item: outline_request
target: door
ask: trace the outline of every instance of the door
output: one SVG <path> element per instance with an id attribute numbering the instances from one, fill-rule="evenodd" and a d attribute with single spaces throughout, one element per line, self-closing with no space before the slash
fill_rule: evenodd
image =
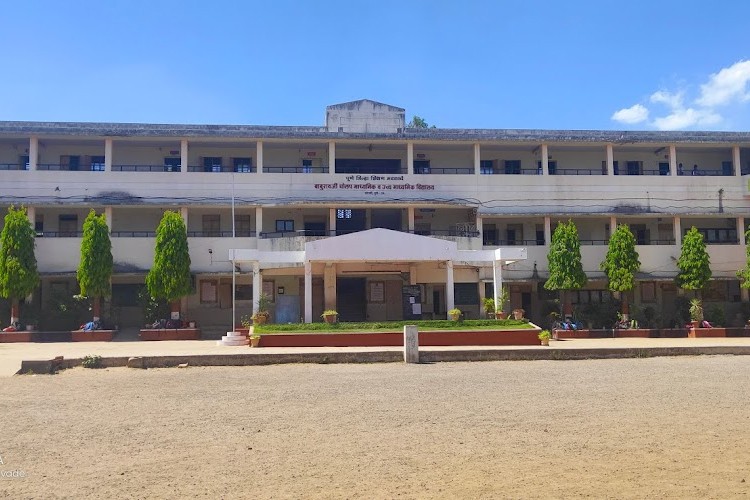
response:
<path id="1" fill-rule="evenodd" d="M 366 300 L 366 278 L 337 278 L 336 291 L 337 312 L 339 313 L 339 320 L 344 322 L 363 321 L 367 321 Z"/>

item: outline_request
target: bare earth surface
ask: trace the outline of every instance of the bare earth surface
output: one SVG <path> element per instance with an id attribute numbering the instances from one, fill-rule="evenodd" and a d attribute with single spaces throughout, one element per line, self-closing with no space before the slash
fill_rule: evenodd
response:
<path id="1" fill-rule="evenodd" d="M 353 365 L 298 365 L 140 370 L 128 369 L 88 370 L 77 368 L 52 376 L 17 376 L 0 380 L 0 471 L 22 471 L 26 478 L 0 479 L 0 498 L 170 498 L 174 497 L 337 498 L 535 498 L 589 497 L 594 498 L 729 498 L 750 496 L 750 356 L 707 356 L 612 360 Z"/>

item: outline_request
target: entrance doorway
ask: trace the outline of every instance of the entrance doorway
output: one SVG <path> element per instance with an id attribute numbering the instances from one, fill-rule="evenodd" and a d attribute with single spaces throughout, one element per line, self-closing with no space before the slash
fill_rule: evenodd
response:
<path id="1" fill-rule="evenodd" d="M 336 289 L 337 312 L 339 313 L 339 320 L 347 322 L 358 321 L 367 321 L 366 288 L 366 278 L 337 278 Z"/>

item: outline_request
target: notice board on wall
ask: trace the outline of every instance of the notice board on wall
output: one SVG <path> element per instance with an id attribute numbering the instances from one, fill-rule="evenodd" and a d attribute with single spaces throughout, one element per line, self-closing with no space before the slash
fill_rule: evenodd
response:
<path id="1" fill-rule="evenodd" d="M 402 287 L 402 297 L 403 319 L 406 320 L 418 320 L 422 318 L 422 306 L 421 287 L 418 285 L 408 285 Z"/>

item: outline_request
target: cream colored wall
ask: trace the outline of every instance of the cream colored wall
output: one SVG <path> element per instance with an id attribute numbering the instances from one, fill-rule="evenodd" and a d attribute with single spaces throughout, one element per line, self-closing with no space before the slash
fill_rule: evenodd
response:
<path id="1" fill-rule="evenodd" d="M 217 147 L 204 147 L 197 144 L 189 143 L 188 150 L 188 162 L 189 166 L 203 166 L 202 157 L 221 157 L 223 166 L 228 167 L 233 165 L 233 158 L 237 157 L 242 158 L 252 157 L 252 166 L 257 168 L 257 153 L 254 141 L 253 143 L 248 143 L 248 147 L 243 148 L 231 147 L 233 148 Z M 267 159 L 266 150 L 264 150 L 264 161 Z"/>
<path id="2" fill-rule="evenodd" d="M 473 147 L 468 145 L 455 149 L 446 150 L 444 149 L 431 149 L 427 146 L 414 145 L 414 161 L 429 160 L 431 168 L 473 168 L 474 164 Z M 419 158 L 417 154 L 424 154 L 425 158 Z M 402 163 L 402 167 L 406 165 L 405 158 Z"/>
<path id="3" fill-rule="evenodd" d="M 613 160 L 618 162 L 618 171 L 621 173 L 627 171 L 627 161 L 641 161 L 643 170 L 658 170 L 658 163 L 669 163 L 668 155 L 669 149 L 665 145 L 664 149 L 657 154 L 653 153 L 660 148 L 656 147 L 640 150 L 628 150 L 624 151 L 620 150 L 615 146 L 613 149 Z M 606 153 L 603 159 L 606 160 Z"/>
<path id="4" fill-rule="evenodd" d="M 13 165 L 18 164 L 20 156 L 24 155 L 28 155 L 28 142 L 24 146 L 20 147 L 17 146 L 15 150 L 11 145 L 4 145 L 0 144 L 0 164 L 11 164 Z"/>
<path id="5" fill-rule="evenodd" d="M 320 166 L 329 166 L 327 148 L 318 147 L 306 148 L 291 148 L 281 149 L 268 147 L 264 147 L 263 155 L 264 157 L 264 167 L 301 167 L 302 163 L 302 159 L 311 159 L 315 161 L 320 162 Z M 302 153 L 315 152 L 316 154 L 313 158 Z"/>
<path id="6" fill-rule="evenodd" d="M 113 165 L 164 165 L 164 157 L 180 157 L 180 143 L 157 146 L 159 145 L 149 146 L 127 146 L 116 142 L 113 143 L 112 160 Z M 177 151 L 177 154 L 170 154 L 170 151 Z"/>
<path id="7" fill-rule="evenodd" d="M 537 169 L 537 161 L 541 159 L 532 153 L 534 146 L 529 145 L 528 150 L 520 151 L 514 151 L 488 147 L 487 146 L 481 147 L 481 160 L 495 160 L 495 168 L 500 169 L 504 169 L 504 161 L 509 160 L 520 160 L 522 169 Z"/>
<path id="8" fill-rule="evenodd" d="M 89 145 L 61 144 L 44 145 L 44 141 L 40 141 L 39 154 L 39 164 L 45 164 L 60 165 L 60 156 L 64 155 L 77 156 L 104 156 L 104 142 L 97 146 Z"/>
<path id="9" fill-rule="evenodd" d="M 689 217 L 681 218 L 681 228 L 684 232 L 694 226 L 701 229 L 737 229 L 736 218 L 717 217 L 705 218 Z"/>
<path id="10" fill-rule="evenodd" d="M 681 148 L 677 147 L 677 162 L 683 164 L 683 169 L 686 174 L 697 164 L 700 169 L 721 170 L 723 161 L 732 161 L 732 155 L 731 148 L 725 148 L 712 152 L 695 152 L 688 148 Z"/>
<path id="11" fill-rule="evenodd" d="M 135 208 L 113 207 L 112 212 L 112 222 L 110 231 L 114 232 L 125 231 L 155 231 L 164 213 L 164 209 L 158 208 Z"/>
<path id="12" fill-rule="evenodd" d="M 557 170 L 572 169 L 586 169 L 590 170 L 601 171 L 601 167 L 602 161 L 606 161 L 606 149 L 603 144 L 600 148 L 596 148 L 591 150 L 579 151 L 571 151 L 556 149 L 551 145 L 548 150 L 549 161 L 557 161 Z"/>
<path id="13" fill-rule="evenodd" d="M 70 206 L 71 207 L 57 208 L 35 208 L 35 214 L 37 219 L 41 216 L 43 219 L 43 231 L 59 231 L 59 216 L 64 214 L 77 215 L 77 231 L 82 231 L 83 223 L 89 212 L 89 208 Z M 96 213 L 101 213 L 102 209 L 98 208 Z"/>

